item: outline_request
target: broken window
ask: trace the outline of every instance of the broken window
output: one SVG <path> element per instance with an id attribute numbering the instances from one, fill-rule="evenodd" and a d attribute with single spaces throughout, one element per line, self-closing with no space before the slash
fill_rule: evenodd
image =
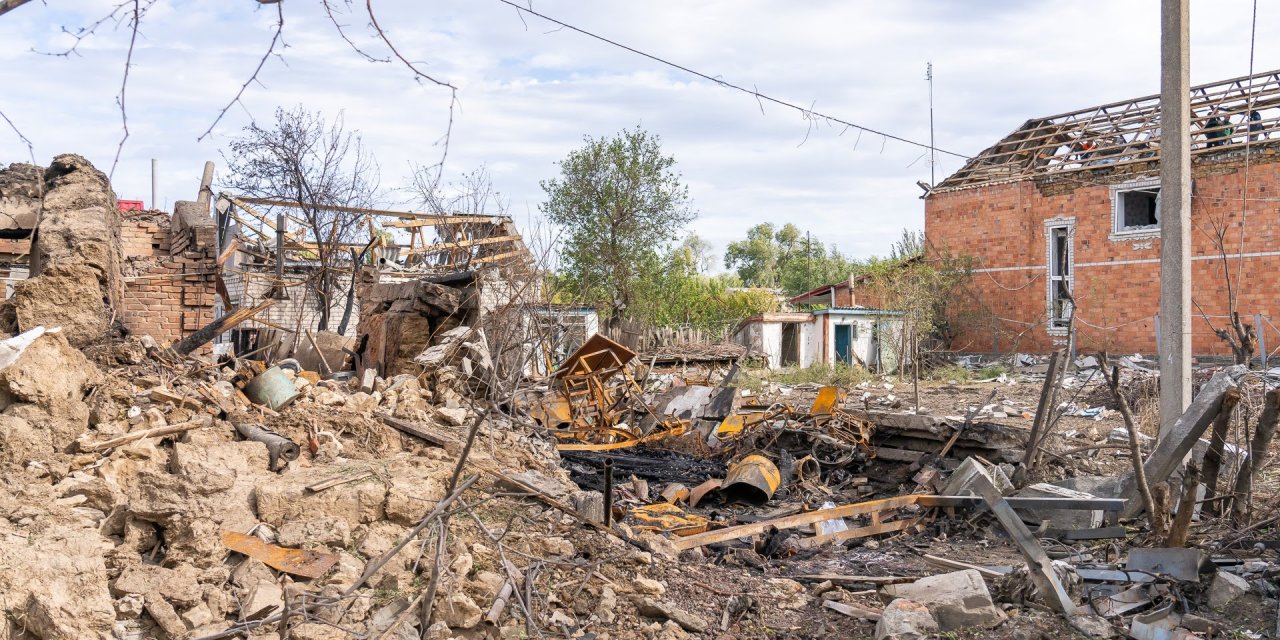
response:
<path id="1" fill-rule="evenodd" d="M 1159 189 L 1158 184 L 1150 184 L 1134 185 L 1129 188 L 1113 188 L 1113 232 L 1117 234 L 1134 232 L 1155 231 L 1159 229 Z"/>
<path id="2" fill-rule="evenodd" d="M 1048 229 L 1049 255 L 1048 273 L 1049 277 L 1049 327 L 1050 331 L 1067 329 L 1069 318 L 1071 314 L 1072 300 L 1071 286 L 1072 282 L 1072 245 L 1071 228 L 1067 226 L 1055 226 Z"/>

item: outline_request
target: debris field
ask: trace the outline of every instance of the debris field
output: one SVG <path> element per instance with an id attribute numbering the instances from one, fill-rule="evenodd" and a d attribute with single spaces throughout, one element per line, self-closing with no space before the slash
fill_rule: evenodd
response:
<path id="1" fill-rule="evenodd" d="M 32 236 L 31 275 L 0 308 L 0 635 L 10 639 L 279 638 L 855 638 L 1278 638 L 1275 481 L 1269 436 L 1280 416 L 1280 392 L 1268 390 L 1270 372 L 1207 364 L 1197 372 L 1195 400 L 1175 427 L 1158 438 L 1143 416 L 1152 411 L 1155 365 L 1138 357 L 1016 355 L 996 379 L 920 382 L 885 374 L 851 385 L 780 384 L 753 369 L 750 351 L 737 345 L 671 344 L 641 354 L 599 333 L 545 366 L 526 347 L 541 324 L 525 320 L 517 270 L 498 260 L 465 265 L 426 263 L 360 282 L 356 338 L 275 329 L 293 340 L 229 346 L 218 337 L 289 303 L 279 295 L 227 307 L 202 327 L 170 341 L 127 329 L 126 289 L 139 268 L 122 251 L 119 213 L 106 177 L 78 156 L 59 156 L 49 168 L 22 175 L 41 182 L 39 231 Z M 261 273 L 285 275 L 284 250 L 263 240 Z M 199 244 L 203 222 L 172 223 Z M 493 291 L 509 297 L 504 305 L 483 302 Z"/>

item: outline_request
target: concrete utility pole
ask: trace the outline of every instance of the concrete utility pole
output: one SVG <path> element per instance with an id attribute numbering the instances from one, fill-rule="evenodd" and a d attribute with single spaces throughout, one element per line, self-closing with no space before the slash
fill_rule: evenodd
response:
<path id="1" fill-rule="evenodd" d="M 1161 0 L 1161 11 L 1160 221 L 1161 227 L 1160 362 L 1160 435 L 1164 436 L 1191 402 L 1191 314 L 1190 236 L 1191 194 L 1189 38 L 1189 0 Z"/>

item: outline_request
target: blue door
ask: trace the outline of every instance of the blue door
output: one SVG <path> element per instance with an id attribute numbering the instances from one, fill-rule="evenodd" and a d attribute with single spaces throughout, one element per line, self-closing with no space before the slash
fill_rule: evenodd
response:
<path id="1" fill-rule="evenodd" d="M 835 356 L 837 361 L 846 364 L 851 364 L 852 360 L 851 356 L 852 344 L 852 325 L 842 324 L 834 325 L 835 335 Z"/>

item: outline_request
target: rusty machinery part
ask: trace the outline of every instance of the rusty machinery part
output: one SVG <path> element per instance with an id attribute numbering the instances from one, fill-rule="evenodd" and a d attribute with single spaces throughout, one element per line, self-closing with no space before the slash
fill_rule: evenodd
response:
<path id="1" fill-rule="evenodd" d="M 798 482 L 804 482 L 811 479 L 816 480 L 820 480 L 822 466 L 813 456 L 809 455 L 795 461 L 794 465 L 795 475 Z"/>
<path id="2" fill-rule="evenodd" d="M 776 465 L 763 455 L 752 454 L 735 463 L 730 465 L 720 492 L 727 503 L 744 503 L 756 505 L 762 505 L 771 500 L 781 481 L 781 475 Z"/>

